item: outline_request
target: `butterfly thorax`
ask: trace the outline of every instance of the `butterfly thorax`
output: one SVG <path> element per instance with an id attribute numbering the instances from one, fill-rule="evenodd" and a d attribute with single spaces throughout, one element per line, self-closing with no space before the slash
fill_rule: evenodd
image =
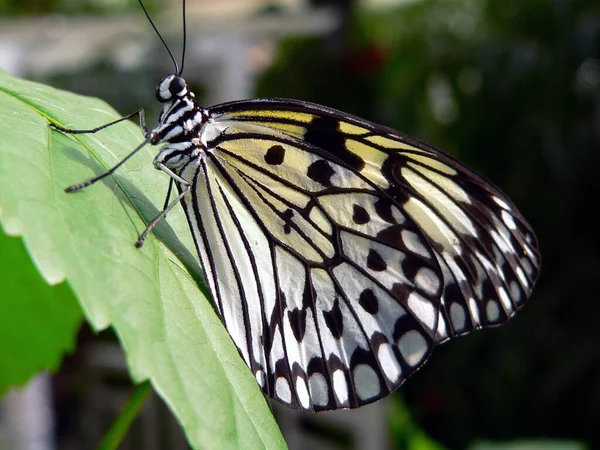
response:
<path id="1" fill-rule="evenodd" d="M 203 127 L 209 118 L 206 110 L 196 103 L 194 93 L 188 90 L 184 79 L 176 75 L 169 75 L 160 82 L 157 88 L 156 97 L 163 105 L 159 118 L 159 125 L 152 132 L 151 144 L 156 145 L 165 144 L 155 159 L 155 165 L 158 169 L 159 164 L 163 164 L 176 172 L 184 166 L 192 159 L 198 158 L 204 148 L 200 138 Z"/>

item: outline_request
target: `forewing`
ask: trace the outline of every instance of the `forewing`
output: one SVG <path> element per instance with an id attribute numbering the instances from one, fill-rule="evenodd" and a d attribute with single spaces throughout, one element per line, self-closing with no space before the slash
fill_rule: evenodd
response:
<path id="1" fill-rule="evenodd" d="M 295 100 L 259 99 L 221 105 L 211 110 L 218 121 L 233 121 L 265 129 L 278 130 L 293 139 L 297 139 L 322 151 L 319 156 L 346 166 L 392 200 L 394 205 L 417 226 L 428 250 L 434 253 L 442 274 L 443 286 L 436 341 L 442 342 L 455 335 L 462 334 L 483 326 L 500 324 L 512 315 L 528 298 L 538 277 L 541 260 L 534 232 L 509 198 L 492 184 L 449 156 L 425 144 L 389 128 L 374 124 L 329 108 Z"/>

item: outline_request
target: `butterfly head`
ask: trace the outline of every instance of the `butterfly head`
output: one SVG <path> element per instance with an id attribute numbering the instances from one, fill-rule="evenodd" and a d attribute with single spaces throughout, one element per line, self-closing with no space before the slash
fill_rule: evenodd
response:
<path id="1" fill-rule="evenodd" d="M 172 74 L 163 78 L 157 86 L 156 97 L 159 102 L 164 103 L 190 95 L 186 82 L 182 76 Z"/>

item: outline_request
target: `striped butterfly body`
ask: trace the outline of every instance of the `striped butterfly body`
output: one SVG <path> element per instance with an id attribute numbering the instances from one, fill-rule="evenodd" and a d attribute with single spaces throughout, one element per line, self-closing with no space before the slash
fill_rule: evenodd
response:
<path id="1" fill-rule="evenodd" d="M 181 75 L 169 75 L 160 82 L 156 96 L 164 104 L 158 127 L 147 134 L 147 143 L 164 145 L 153 164 L 170 175 L 181 193 L 171 206 L 180 201 L 187 216 L 207 282 L 223 323 L 264 393 L 293 408 L 316 411 L 358 407 L 388 395 L 427 360 L 435 345 L 461 334 L 507 320 L 528 299 L 537 278 L 540 261 L 535 234 L 510 200 L 497 188 L 449 156 L 399 132 L 325 107 L 295 100 L 261 99 L 228 103 L 206 109 L 198 106 Z"/>

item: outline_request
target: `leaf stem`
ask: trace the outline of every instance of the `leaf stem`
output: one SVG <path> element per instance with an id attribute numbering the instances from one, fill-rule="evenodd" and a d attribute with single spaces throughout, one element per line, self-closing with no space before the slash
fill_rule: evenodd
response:
<path id="1" fill-rule="evenodd" d="M 119 415 L 109 430 L 104 436 L 102 440 L 97 446 L 97 450 L 113 450 L 117 448 L 125 436 L 132 423 L 138 415 L 145 402 L 152 390 L 151 384 L 147 381 L 136 385 L 128 401 L 122 409 Z"/>

